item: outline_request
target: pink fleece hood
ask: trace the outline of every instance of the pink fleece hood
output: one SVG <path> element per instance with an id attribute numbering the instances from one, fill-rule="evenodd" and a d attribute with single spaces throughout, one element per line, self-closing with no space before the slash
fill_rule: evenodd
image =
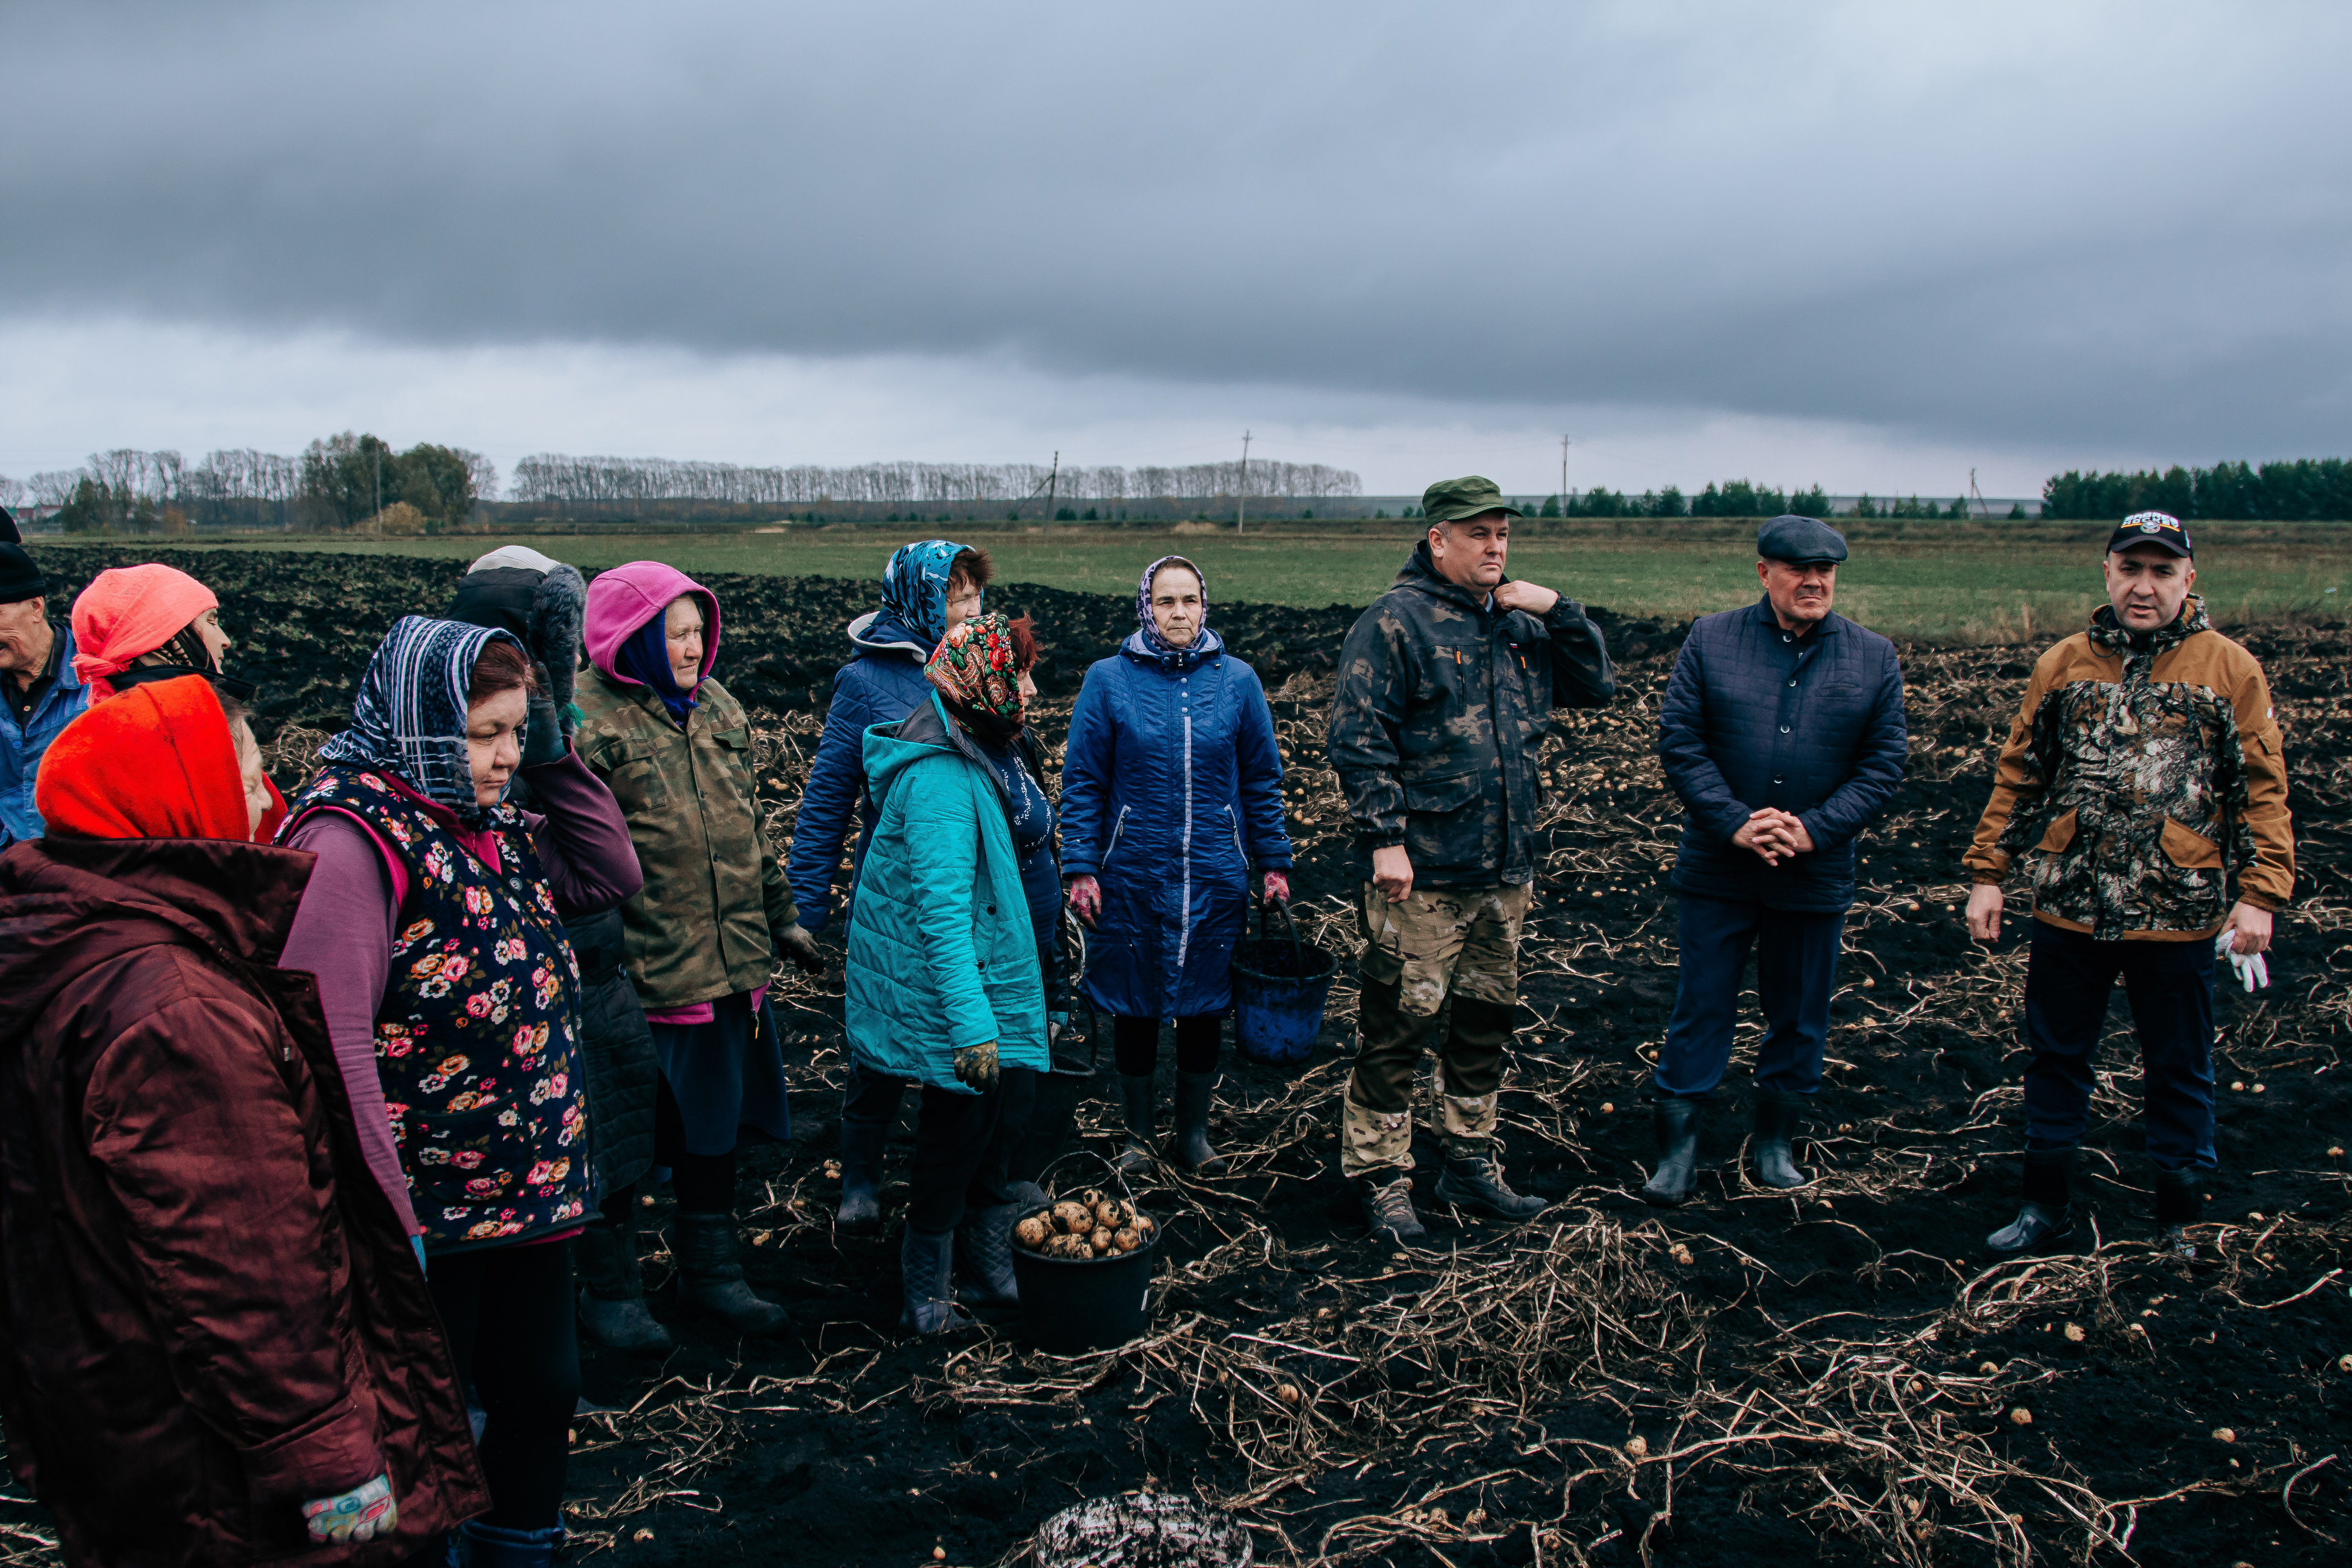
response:
<path id="1" fill-rule="evenodd" d="M 614 671 L 614 659 L 621 646 L 653 619 L 663 615 L 670 601 L 692 593 L 702 601 L 706 620 L 705 644 L 699 678 L 707 679 L 715 665 L 719 641 L 720 624 L 718 602 L 711 592 L 676 569 L 659 562 L 629 563 L 598 574 L 587 588 L 582 637 L 593 666 L 608 679 L 624 685 L 642 684 Z"/>

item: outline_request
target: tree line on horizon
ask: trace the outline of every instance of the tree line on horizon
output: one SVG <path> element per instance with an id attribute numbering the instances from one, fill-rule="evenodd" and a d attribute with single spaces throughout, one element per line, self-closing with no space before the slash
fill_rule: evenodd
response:
<path id="1" fill-rule="evenodd" d="M 463 448 L 422 442 L 398 452 L 379 437 L 348 432 L 313 441 L 298 458 L 246 449 L 216 449 L 194 465 L 174 450 L 120 448 L 91 455 L 80 468 L 40 472 L 21 482 L 0 478 L 0 502 L 26 500 L 54 512 L 68 532 L 128 533 L 180 531 L 195 522 L 348 528 L 379 517 L 394 529 L 435 531 L 465 521 L 478 500 L 497 494 L 499 476 L 489 459 Z"/>
<path id="2" fill-rule="evenodd" d="M 2261 463 L 2222 461 L 2209 468 L 2173 467 L 2133 472 L 2067 471 L 2051 478 L 2044 486 L 2042 514 L 2045 518 L 2078 520 L 2117 519 L 2140 510 L 2161 510 L 2180 518 L 2292 521 L 2352 520 L 2352 463 L 2341 458 L 2306 458 Z"/>
<path id="3" fill-rule="evenodd" d="M 1363 482 L 1356 472 L 1319 464 L 1256 459 L 1177 467 L 1072 466 L 882 462 L 840 467 L 808 465 L 765 467 L 657 458 L 541 453 L 521 458 L 513 468 L 510 500 L 561 505 L 686 500 L 730 504 L 805 506 L 835 503 L 951 506 L 991 503 L 1051 495 L 1098 501 L 1217 497 L 1318 498 L 1360 495 Z"/>

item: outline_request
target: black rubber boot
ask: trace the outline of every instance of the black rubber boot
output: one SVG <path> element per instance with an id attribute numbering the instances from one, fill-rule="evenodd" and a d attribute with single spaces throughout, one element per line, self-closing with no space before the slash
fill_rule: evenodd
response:
<path id="1" fill-rule="evenodd" d="M 902 1241 L 903 1309 L 900 1329 L 916 1333 L 941 1333 L 970 1326 L 970 1320 L 959 1310 L 952 1298 L 951 1271 L 956 1239 L 953 1231 L 928 1237 L 908 1227 Z"/>
<path id="2" fill-rule="evenodd" d="M 637 1255 L 637 1228 L 633 1216 L 618 1224 L 608 1221 L 588 1226 L 580 1236 L 573 1255 L 580 1284 L 578 1315 L 581 1331 L 593 1342 L 629 1354 L 660 1357 L 676 1348 L 673 1337 L 651 1314 L 644 1299 L 641 1264 Z"/>
<path id="3" fill-rule="evenodd" d="M 879 1201 L 889 1123 L 843 1120 L 840 1124 L 842 1194 L 835 1223 L 840 1231 L 855 1235 L 871 1234 L 880 1229 L 882 1212 Z"/>
<path id="4" fill-rule="evenodd" d="M 681 1214 L 677 1216 L 672 1247 L 679 1266 L 678 1304 L 680 1308 L 719 1319 L 740 1335 L 754 1336 L 776 1334 L 790 1327 L 785 1309 L 755 1294 L 745 1282 L 733 1214 Z"/>
<path id="5" fill-rule="evenodd" d="M 1120 1075 L 1120 1079 L 1124 1111 L 1125 1140 L 1116 1163 L 1120 1172 L 1132 1174 L 1148 1171 L 1151 1163 L 1151 1135 L 1157 1108 L 1154 1075 Z"/>
<path id="6" fill-rule="evenodd" d="M 1213 1092 L 1220 1076 L 1215 1073 L 1177 1073 L 1175 1101 L 1175 1131 L 1168 1153 L 1179 1167 L 1203 1175 L 1222 1175 L 1226 1168 L 1224 1160 L 1209 1142 L 1207 1131 Z"/>
<path id="7" fill-rule="evenodd" d="M 1493 1218 L 1516 1223 L 1530 1219 L 1549 1207 L 1548 1201 L 1534 1195 L 1518 1194 L 1507 1185 L 1499 1160 L 1490 1153 L 1448 1156 L 1434 1186 L 1435 1195 L 1441 1200 Z"/>
<path id="8" fill-rule="evenodd" d="M 1782 1190 L 1803 1186 L 1811 1178 L 1793 1163 L 1792 1141 L 1801 1123 L 1808 1097 L 1783 1091 L 1759 1090 L 1755 1103 L 1753 1142 L 1756 1176 L 1760 1184 Z"/>
<path id="9" fill-rule="evenodd" d="M 1985 1247 L 1997 1257 L 2028 1256 L 2046 1250 L 2071 1237 L 2070 1175 L 2076 1151 L 2073 1144 L 2055 1148 L 2024 1152 L 2023 1193 L 2025 1198 L 2016 1220 L 1988 1237 Z"/>
<path id="10" fill-rule="evenodd" d="M 1428 1236 L 1412 1205 L 1411 1175 L 1400 1174 L 1384 1184 L 1373 1178 L 1362 1179 L 1360 1194 L 1363 1210 L 1373 1241 L 1386 1239 L 1391 1245 L 1407 1247 L 1422 1245 Z"/>
<path id="11" fill-rule="evenodd" d="M 970 1305 L 1009 1306 L 1018 1303 L 1018 1289 L 1013 1263 L 1011 1228 L 1023 1206 L 1013 1202 L 984 1208 L 968 1210 L 954 1237 L 954 1270 L 957 1280 L 956 1300 Z"/>
<path id="12" fill-rule="evenodd" d="M 2187 1237 L 2186 1228 L 2199 1218 L 2201 1209 L 2200 1187 L 2206 1173 L 2194 1168 L 2175 1171 L 2158 1171 L 2155 1179 L 2155 1200 L 2159 1249 L 2189 1261 L 2196 1258 L 2195 1245 Z"/>
<path id="13" fill-rule="evenodd" d="M 1643 1198 L 1653 1205 L 1666 1208 L 1678 1207 L 1686 1200 L 1695 1179 L 1700 1101 L 1690 1098 L 1663 1097 L 1654 1102 L 1654 1130 L 1660 1157 L 1655 1173 L 1641 1192 Z"/>

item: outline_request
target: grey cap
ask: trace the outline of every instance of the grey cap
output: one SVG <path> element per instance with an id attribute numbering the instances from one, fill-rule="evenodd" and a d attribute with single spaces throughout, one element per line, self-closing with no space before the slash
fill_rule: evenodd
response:
<path id="1" fill-rule="evenodd" d="M 1843 563 L 1849 555 L 1845 537 L 1818 519 L 1786 513 L 1760 524 L 1758 536 L 1758 551 L 1760 557 L 1795 563 L 1816 562 Z"/>

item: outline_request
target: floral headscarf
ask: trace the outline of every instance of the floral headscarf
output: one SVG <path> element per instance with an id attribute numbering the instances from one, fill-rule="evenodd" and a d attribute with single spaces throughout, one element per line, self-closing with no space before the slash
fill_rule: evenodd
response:
<path id="1" fill-rule="evenodd" d="M 1180 566 L 1191 572 L 1201 584 L 1202 613 L 1201 632 L 1206 632 L 1208 599 L 1204 575 L 1194 563 L 1184 557 L 1171 554 L 1156 560 L 1146 568 L 1139 583 L 1137 600 L 1140 633 L 1146 647 L 1157 654 L 1178 654 L 1187 651 L 1167 641 L 1160 634 L 1151 611 L 1152 588 L 1157 574 L 1167 566 Z M 1197 635 L 1192 647 L 1200 646 Z"/>
<path id="2" fill-rule="evenodd" d="M 1019 731 L 1025 721 L 1024 699 L 1020 689 L 1021 673 L 1009 616 L 997 611 L 963 623 L 945 635 L 925 667 L 926 679 L 945 697 L 954 715 L 990 740 L 1003 742 Z"/>
<path id="3" fill-rule="evenodd" d="M 478 805 L 466 734 L 473 668 L 485 645 L 498 639 L 523 647 L 511 632 L 413 616 L 399 619 L 371 658 L 355 695 L 352 724 L 320 748 L 321 760 L 353 763 L 387 773 L 431 802 L 452 811 L 466 828 L 478 829 L 487 815 Z"/>

